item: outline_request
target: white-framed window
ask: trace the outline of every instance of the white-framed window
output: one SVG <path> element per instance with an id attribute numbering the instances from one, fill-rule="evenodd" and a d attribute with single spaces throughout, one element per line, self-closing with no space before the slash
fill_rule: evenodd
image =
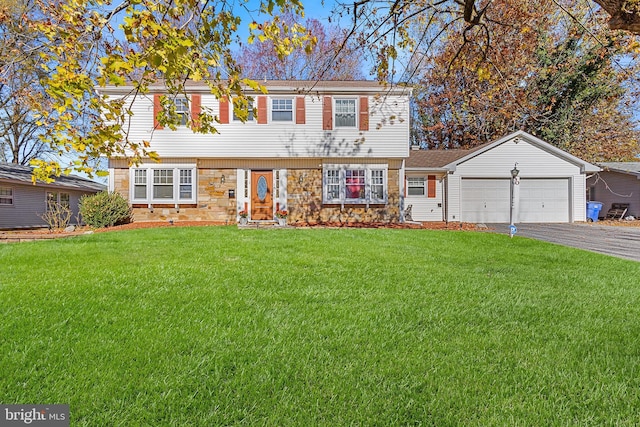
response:
<path id="1" fill-rule="evenodd" d="M 271 120 L 275 122 L 289 122 L 293 121 L 293 98 L 276 98 L 271 100 Z"/>
<path id="2" fill-rule="evenodd" d="M 387 199 L 387 169 L 386 165 L 325 165 L 323 172 L 323 202 L 328 203 L 353 204 L 386 203 Z"/>
<path id="3" fill-rule="evenodd" d="M 66 208 L 70 208 L 70 194 L 62 192 L 61 193 L 57 192 L 47 191 L 46 194 L 46 210 L 47 212 L 53 209 L 57 206 L 61 206 Z"/>
<path id="4" fill-rule="evenodd" d="M 254 103 L 252 99 L 251 98 L 247 98 L 247 104 L 245 105 L 240 105 L 241 110 L 242 109 L 247 109 L 248 114 L 247 117 L 246 122 L 250 122 L 254 121 Z M 232 108 L 233 112 L 232 115 L 233 121 L 240 121 L 240 118 L 237 116 L 235 107 L 232 104 Z"/>
<path id="5" fill-rule="evenodd" d="M 426 195 L 426 181 L 424 177 L 407 177 L 407 196 L 422 196 Z"/>
<path id="6" fill-rule="evenodd" d="M 147 195 L 147 169 L 135 169 L 134 172 L 134 182 L 133 199 L 146 199 Z"/>
<path id="7" fill-rule="evenodd" d="M 356 118 L 356 99 L 335 99 L 335 106 L 334 121 L 336 127 L 356 127 L 357 123 Z"/>
<path id="8" fill-rule="evenodd" d="M 0 186 L 0 206 L 13 206 L 14 202 L 13 193 L 13 188 L 11 187 Z"/>
<path id="9" fill-rule="evenodd" d="M 180 126 L 186 126 L 189 121 L 190 114 L 189 105 L 189 100 L 185 97 L 177 97 L 174 101 L 176 113 L 181 117 L 180 122 Z"/>
<path id="10" fill-rule="evenodd" d="M 136 168 L 132 168 L 130 172 L 131 176 L 131 185 L 132 203 L 167 204 L 194 203 L 196 202 L 195 186 L 196 182 L 196 167 L 193 165 L 161 165 L 163 164 Z"/>

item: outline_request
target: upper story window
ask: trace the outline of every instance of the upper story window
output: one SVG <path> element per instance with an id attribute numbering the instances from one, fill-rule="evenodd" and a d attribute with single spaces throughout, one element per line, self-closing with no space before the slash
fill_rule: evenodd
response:
<path id="1" fill-rule="evenodd" d="M 132 177 L 131 178 L 132 185 L 131 194 L 133 194 L 132 202 L 157 203 L 171 203 L 175 204 L 182 203 L 195 203 L 196 199 L 194 184 L 195 184 L 196 166 L 186 165 L 173 166 L 167 165 L 155 165 L 152 167 L 135 168 L 131 170 Z"/>
<path id="2" fill-rule="evenodd" d="M 0 187 L 0 206 L 9 206 L 13 205 L 14 201 L 13 196 L 13 189 L 10 187 Z"/>
<path id="3" fill-rule="evenodd" d="M 284 122 L 289 121 L 293 121 L 293 99 L 272 99 L 272 115 L 271 117 L 272 121 L 279 121 Z"/>
<path id="4" fill-rule="evenodd" d="M 249 122 L 254 120 L 254 108 L 253 101 L 249 99 L 248 98 L 248 103 L 245 105 L 239 105 L 240 109 L 243 110 L 247 110 L 247 117 L 246 121 Z M 236 112 L 236 108 L 234 106 L 233 111 L 233 121 L 241 121 Z"/>
<path id="5" fill-rule="evenodd" d="M 190 114 L 189 105 L 188 99 L 184 97 L 177 97 L 174 101 L 176 113 L 180 116 L 180 126 L 186 126 L 189 121 Z"/>
<path id="6" fill-rule="evenodd" d="M 335 127 L 356 127 L 356 99 L 335 99 Z"/>
<path id="7" fill-rule="evenodd" d="M 386 203 L 387 199 L 387 171 L 386 166 L 378 165 L 325 165 L 323 176 L 323 203 L 347 203 L 354 204 L 377 203 Z"/>

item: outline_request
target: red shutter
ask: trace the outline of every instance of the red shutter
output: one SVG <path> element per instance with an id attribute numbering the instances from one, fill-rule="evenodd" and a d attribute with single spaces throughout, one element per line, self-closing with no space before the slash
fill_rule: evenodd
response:
<path id="1" fill-rule="evenodd" d="M 163 126 L 159 123 L 157 118 L 159 113 L 162 111 L 162 107 L 160 101 L 160 94 L 154 94 L 154 110 L 153 114 L 154 124 L 154 129 L 163 129 Z"/>
<path id="2" fill-rule="evenodd" d="M 223 97 L 219 101 L 219 109 L 220 107 L 219 115 L 219 119 L 221 124 L 228 124 L 229 122 L 229 103 L 228 99 Z"/>
<path id="3" fill-rule="evenodd" d="M 368 101 L 368 97 L 361 97 L 359 100 L 359 131 L 369 131 L 369 114 Z"/>
<path id="4" fill-rule="evenodd" d="M 296 98 L 296 124 L 304 124 L 306 123 L 305 110 L 305 98 L 300 96 Z"/>
<path id="5" fill-rule="evenodd" d="M 200 124 L 199 116 L 201 112 L 201 94 L 191 94 L 191 111 L 192 129 L 196 130 L 199 128 Z"/>
<path id="6" fill-rule="evenodd" d="M 332 100 L 332 96 L 325 96 L 323 100 L 323 130 L 332 130 L 333 128 Z"/>
<path id="7" fill-rule="evenodd" d="M 430 198 L 435 198 L 436 196 L 436 179 L 435 175 L 428 175 L 427 190 L 427 197 Z"/>
<path id="8" fill-rule="evenodd" d="M 257 114 L 258 114 L 257 121 L 258 124 L 267 124 L 267 100 L 266 96 L 258 96 L 257 105 L 258 103 Z"/>

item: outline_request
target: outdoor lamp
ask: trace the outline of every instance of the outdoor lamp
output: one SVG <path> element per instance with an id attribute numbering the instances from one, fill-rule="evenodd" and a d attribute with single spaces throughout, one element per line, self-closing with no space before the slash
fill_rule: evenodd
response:
<path id="1" fill-rule="evenodd" d="M 226 179 L 225 180 L 225 176 L 224 173 L 221 177 L 221 183 L 224 184 Z"/>
<path id="2" fill-rule="evenodd" d="M 514 167 L 511 171 L 511 175 L 514 179 L 518 176 L 519 172 L 519 170 L 517 168 L 517 161 L 514 165 Z"/>

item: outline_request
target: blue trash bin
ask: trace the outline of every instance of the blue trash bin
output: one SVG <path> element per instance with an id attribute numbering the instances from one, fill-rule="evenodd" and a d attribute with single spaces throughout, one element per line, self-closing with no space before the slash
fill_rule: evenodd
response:
<path id="1" fill-rule="evenodd" d="M 597 222 L 600 211 L 603 205 L 601 202 L 591 201 L 592 202 L 587 202 L 587 221 L 590 222 Z"/>

